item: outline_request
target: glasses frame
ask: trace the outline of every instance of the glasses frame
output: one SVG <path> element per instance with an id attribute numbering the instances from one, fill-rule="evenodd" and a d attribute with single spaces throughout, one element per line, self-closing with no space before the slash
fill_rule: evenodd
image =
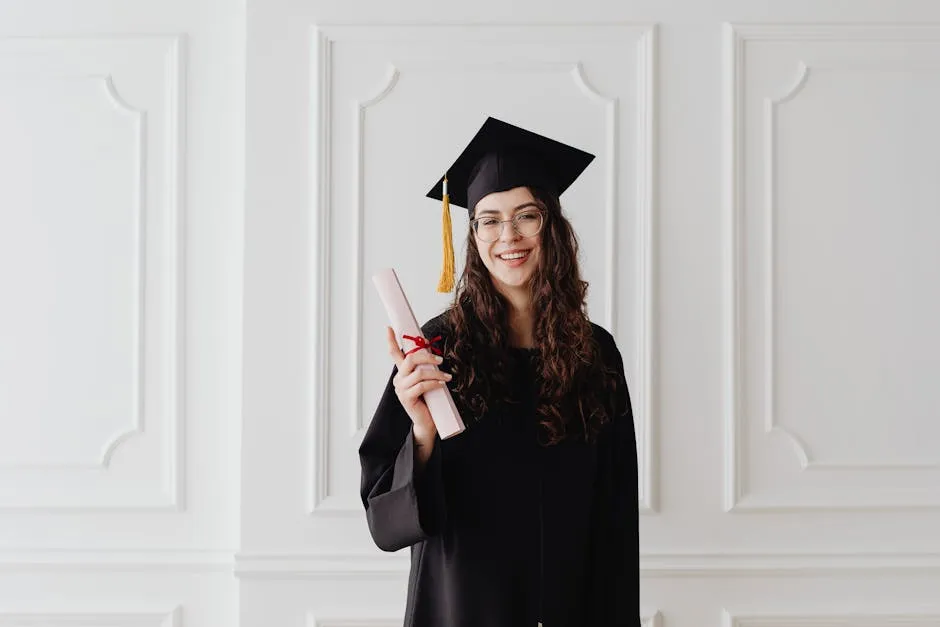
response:
<path id="1" fill-rule="evenodd" d="M 544 227 L 546 222 L 546 213 L 540 206 L 532 205 L 514 215 L 511 219 L 498 221 L 499 227 L 499 231 L 495 239 L 491 240 L 484 239 L 480 237 L 477 230 L 479 221 L 483 219 L 492 219 L 490 218 L 475 218 L 470 221 L 470 228 L 476 238 L 485 243 L 489 244 L 498 241 L 503 235 L 507 223 L 512 223 L 513 230 L 521 237 L 528 238 L 539 234 Z M 529 213 L 538 213 L 540 218 L 540 223 L 538 229 L 532 235 L 526 235 L 520 232 L 517 222 L 518 217 Z"/>

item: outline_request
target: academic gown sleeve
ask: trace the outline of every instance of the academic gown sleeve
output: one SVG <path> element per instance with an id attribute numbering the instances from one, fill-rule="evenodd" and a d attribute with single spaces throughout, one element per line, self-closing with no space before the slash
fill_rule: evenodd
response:
<path id="1" fill-rule="evenodd" d="M 393 367 L 384 391 L 359 449 L 361 472 L 361 495 L 371 536 L 381 550 L 392 552 L 412 545 L 438 533 L 444 524 L 445 506 L 440 450 L 440 439 L 437 435 L 431 456 L 420 473 L 416 466 L 416 443 L 412 430 L 412 421 L 397 397 L 392 380 L 397 373 L 397 367 Z"/>
<path id="2" fill-rule="evenodd" d="M 640 613 L 639 542 L 638 517 L 638 471 L 634 417 L 621 354 L 610 337 L 613 364 L 618 374 L 618 390 L 615 395 L 616 407 L 612 422 L 607 425 L 599 450 L 600 455 L 595 493 L 595 506 L 592 545 L 592 563 L 589 596 L 593 601 L 590 605 L 593 616 L 590 626 L 621 627 L 637 627 L 641 624 Z"/>

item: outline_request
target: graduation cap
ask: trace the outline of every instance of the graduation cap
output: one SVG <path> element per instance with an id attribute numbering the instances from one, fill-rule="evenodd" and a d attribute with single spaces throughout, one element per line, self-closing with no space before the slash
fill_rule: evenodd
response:
<path id="1" fill-rule="evenodd" d="M 443 217 L 444 267 L 438 287 L 438 292 L 448 292 L 453 288 L 454 257 L 450 215 L 450 204 L 467 209 L 471 219 L 477 202 L 488 194 L 525 186 L 541 188 L 560 196 L 580 175 L 594 159 L 594 155 L 552 139 L 489 116 L 472 140 L 426 196 L 443 202 Z"/>

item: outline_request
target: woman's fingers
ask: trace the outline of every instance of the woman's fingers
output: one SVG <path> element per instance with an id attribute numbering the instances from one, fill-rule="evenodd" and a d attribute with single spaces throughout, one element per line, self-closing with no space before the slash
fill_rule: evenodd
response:
<path id="1" fill-rule="evenodd" d="M 404 358 L 404 356 L 397 341 L 394 330 L 391 326 L 386 326 L 387 331 L 388 351 L 396 366 L 400 366 Z"/>
<path id="2" fill-rule="evenodd" d="M 402 389 L 407 389 L 416 385 L 425 380 L 442 381 L 448 381 L 452 378 L 450 374 L 439 370 L 435 368 L 423 368 L 417 367 L 409 374 L 403 374 L 396 385 Z"/>
<path id="3" fill-rule="evenodd" d="M 393 380 L 393 384 L 400 394 L 409 390 L 426 380 L 430 381 L 429 386 L 422 388 L 415 396 L 419 396 L 441 382 L 450 380 L 451 376 L 435 368 L 419 368 L 418 366 L 425 364 L 437 366 L 443 361 L 440 357 L 427 350 L 419 350 L 405 355 L 400 348 L 394 331 L 391 326 L 386 326 L 386 333 L 388 344 L 388 352 L 397 367 L 397 372 Z"/>
<path id="4" fill-rule="evenodd" d="M 425 380 L 404 390 L 401 394 L 401 400 L 410 403 L 414 402 L 425 393 L 433 389 L 441 387 L 446 382 L 436 379 L 429 380 Z"/>
<path id="5" fill-rule="evenodd" d="M 452 376 L 433 367 L 418 367 L 424 365 L 437 366 L 442 363 L 442 359 L 428 350 L 420 350 L 404 355 L 392 326 L 386 326 L 386 334 L 389 354 L 397 367 L 397 371 L 392 381 L 398 398 L 414 423 L 425 428 L 432 422 L 429 410 L 421 398 L 425 393 L 433 389 L 445 386 Z"/>
<path id="6" fill-rule="evenodd" d="M 439 365 L 442 361 L 439 357 L 426 350 L 420 350 L 411 352 L 407 355 L 403 354 L 391 327 L 387 327 L 388 351 L 399 370 L 403 375 L 409 374 L 417 365 L 426 363 L 429 364 Z"/>
<path id="7" fill-rule="evenodd" d="M 428 364 L 436 366 L 442 363 L 442 359 L 426 350 L 420 350 L 406 355 L 404 359 L 399 365 L 399 371 L 403 377 L 409 376 L 423 364 Z"/>

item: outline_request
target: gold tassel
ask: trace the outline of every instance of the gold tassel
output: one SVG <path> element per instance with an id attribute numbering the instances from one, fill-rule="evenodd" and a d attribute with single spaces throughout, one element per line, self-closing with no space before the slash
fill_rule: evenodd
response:
<path id="1" fill-rule="evenodd" d="M 443 225 L 442 234 L 444 257 L 443 267 L 438 286 L 437 291 L 443 293 L 450 292 L 453 288 L 454 284 L 455 266 L 452 229 L 449 200 L 449 195 L 447 191 L 447 179 L 445 175 L 443 186 L 442 221 Z"/>

